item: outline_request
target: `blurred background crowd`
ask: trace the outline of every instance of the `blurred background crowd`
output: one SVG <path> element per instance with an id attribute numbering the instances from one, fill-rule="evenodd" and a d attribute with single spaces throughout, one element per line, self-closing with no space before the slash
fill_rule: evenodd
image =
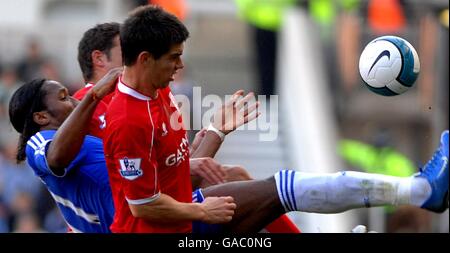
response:
<path id="1" fill-rule="evenodd" d="M 113 21 L 121 22 L 133 7 L 150 3 L 159 4 L 183 20 L 192 34 L 186 45 L 185 68 L 173 85 L 174 92 L 192 96 L 192 86 L 202 86 L 202 95 L 213 94 L 223 96 L 241 88 L 262 95 L 279 94 L 278 101 L 285 99 L 303 99 L 306 94 L 294 94 L 283 98 L 283 87 L 292 90 L 299 86 L 312 89 L 321 84 L 300 82 L 283 83 L 283 77 L 290 68 L 300 76 L 319 75 L 323 81 L 323 94 L 312 98 L 329 107 L 315 111 L 326 116 L 336 139 L 332 148 L 339 160 L 330 171 L 346 169 L 402 176 L 408 176 L 416 172 L 429 158 L 437 145 L 440 132 L 448 127 L 448 77 L 449 21 L 448 0 L 200 0 L 17 0 L 13 1 L 0 1 L 0 232 L 66 232 L 67 228 L 50 195 L 26 163 L 18 164 L 14 161 L 18 136 L 11 127 L 8 117 L 8 103 L 13 92 L 25 82 L 40 77 L 56 80 L 66 85 L 72 93 L 84 85 L 76 59 L 78 42 L 84 31 L 98 23 Z M 422 70 L 413 89 L 397 97 L 380 97 L 364 87 L 358 73 L 358 60 L 363 47 L 372 39 L 386 34 L 396 35 L 406 39 L 418 50 Z M 227 138 L 216 158 L 221 162 L 243 164 L 256 179 L 269 176 L 279 169 L 295 166 L 304 153 L 292 151 L 287 143 L 293 139 L 293 131 L 302 131 L 302 127 L 313 127 L 304 122 L 296 129 L 286 128 L 287 115 L 306 113 L 305 108 L 288 108 L 280 102 L 278 137 L 274 142 L 254 144 L 258 141 L 254 132 L 239 132 Z M 442 215 L 432 214 L 416 207 L 362 209 L 352 212 L 344 227 L 332 228 L 308 224 L 309 215 L 292 215 L 294 220 L 304 232 L 345 232 L 359 223 L 379 232 L 449 232 L 448 211 Z M 313 73 L 306 72 L 305 68 L 289 66 L 290 58 L 299 59 L 306 57 L 301 53 L 316 48 L 320 59 Z M 308 43 L 297 43 L 291 52 L 285 45 L 295 31 L 302 31 L 302 42 L 317 42 L 314 47 L 307 47 Z M 309 170 L 315 170 L 316 163 L 309 163 Z M 297 16 L 303 19 L 288 18 Z"/>

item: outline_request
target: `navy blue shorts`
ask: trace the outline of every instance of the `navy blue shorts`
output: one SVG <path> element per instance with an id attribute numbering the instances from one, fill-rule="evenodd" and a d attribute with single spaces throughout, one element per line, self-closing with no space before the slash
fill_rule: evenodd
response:
<path id="1" fill-rule="evenodd" d="M 206 234 L 219 233 L 224 232 L 223 230 L 223 226 L 219 224 L 209 224 L 202 222 L 198 221 L 194 221 L 192 224 L 192 232 L 195 233 Z M 202 192 L 200 188 L 199 188 L 192 193 L 192 202 L 195 203 L 201 203 L 204 201 L 204 197 Z"/>

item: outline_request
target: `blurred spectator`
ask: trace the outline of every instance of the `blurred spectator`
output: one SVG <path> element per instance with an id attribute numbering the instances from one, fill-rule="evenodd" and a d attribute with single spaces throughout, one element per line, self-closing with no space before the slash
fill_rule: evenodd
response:
<path id="1" fill-rule="evenodd" d="M 43 233 L 47 232 L 40 226 L 38 218 L 36 215 L 30 212 L 26 212 L 28 213 L 23 213 L 19 214 L 15 221 L 13 233 Z"/>
<path id="2" fill-rule="evenodd" d="M 335 31 L 335 27 L 338 27 L 342 24 L 336 24 L 336 21 L 339 20 L 340 15 L 343 13 L 353 12 L 359 9 L 362 0 L 303 0 L 299 1 L 309 12 L 312 19 L 318 26 L 321 34 L 322 39 L 327 40 L 334 40 L 333 36 Z"/>
<path id="3" fill-rule="evenodd" d="M 4 139 L 0 146 L 0 224 L 2 220 L 6 223 L 8 228 L 12 228 L 12 226 L 16 221 L 20 214 L 31 212 L 36 216 L 36 203 L 42 199 L 42 183 L 35 177 L 33 172 L 26 163 L 16 164 L 15 160 L 16 140 L 15 138 Z"/>
<path id="4" fill-rule="evenodd" d="M 19 193 L 27 193 L 34 199 L 38 199 L 41 192 L 42 183 L 37 179 L 32 170 L 27 163 L 16 164 L 15 160 L 16 148 L 17 147 L 16 140 L 11 138 L 11 139 L 6 141 L 0 148 L 0 175 L 3 179 L 3 186 L 4 200 L 7 205 L 11 206 Z"/>
<path id="5" fill-rule="evenodd" d="M 40 45 L 38 43 L 35 39 L 31 39 L 28 45 L 27 52 L 25 58 L 19 61 L 17 68 L 18 77 L 22 81 L 29 81 L 33 79 L 43 77 L 42 69 L 41 68 L 43 64 L 44 64 L 46 60 L 41 51 Z"/>
<path id="6" fill-rule="evenodd" d="M 372 145 L 354 140 L 345 139 L 340 141 L 339 146 L 339 151 L 344 160 L 352 166 L 369 173 L 376 173 L 401 177 L 406 177 L 416 172 L 417 170 L 412 161 L 392 147 L 391 137 L 386 130 L 380 130 L 373 136 Z"/>
<path id="7" fill-rule="evenodd" d="M 40 69 L 41 73 L 44 78 L 58 81 L 62 81 L 61 76 L 60 78 L 59 72 L 56 65 L 51 61 L 49 60 L 47 60 L 43 62 Z"/>
<path id="8" fill-rule="evenodd" d="M 282 24 L 285 9 L 295 6 L 296 0 L 271 0 L 267 1 L 253 0 L 235 0 L 239 11 L 239 16 L 245 20 L 249 25 L 251 35 L 254 46 L 254 54 L 255 56 L 254 63 L 257 68 L 257 74 L 259 86 L 259 95 L 271 95 L 276 93 L 275 84 L 277 57 L 276 52 L 277 48 L 278 32 Z"/>
<path id="9" fill-rule="evenodd" d="M 10 231 L 9 227 L 8 216 L 6 208 L 4 204 L 3 204 L 0 199 L 0 233 L 6 233 Z"/>
<path id="10" fill-rule="evenodd" d="M 13 218 L 17 219 L 17 216 L 19 216 L 23 214 L 26 214 L 30 212 L 34 212 L 35 206 L 35 199 L 29 192 L 18 190 L 17 192 L 12 199 L 10 204 L 10 208 L 15 217 Z"/>
<path id="11" fill-rule="evenodd" d="M 1 118 L 3 117 L 7 117 L 8 113 L 8 107 L 9 101 L 12 95 L 15 91 L 17 89 L 21 86 L 20 85 L 17 75 L 15 71 L 12 67 L 5 67 L 3 71 L 1 72 L 0 73 L 0 120 L 5 120 Z"/>
<path id="12" fill-rule="evenodd" d="M 370 0 L 368 4 L 368 22 L 369 26 L 374 33 L 380 35 L 398 33 L 405 29 L 406 21 L 403 5 L 399 0 Z"/>
<path id="13" fill-rule="evenodd" d="M 327 81 L 332 100 L 332 107 L 334 114 L 338 119 L 342 116 L 341 111 L 342 104 L 345 104 L 346 99 L 344 92 L 349 90 L 353 86 L 357 84 L 359 76 L 357 71 L 358 67 L 360 39 L 360 26 L 359 17 L 362 0 L 311 0 L 309 1 L 301 1 L 302 5 L 309 11 L 310 17 L 319 33 L 321 41 L 323 60 L 325 67 L 324 74 Z"/>
<path id="14" fill-rule="evenodd" d="M 64 233 L 68 232 L 68 227 L 59 209 L 54 204 L 54 208 L 49 211 L 46 215 L 44 219 L 43 226 L 43 228 L 47 231 L 51 233 Z"/>
<path id="15" fill-rule="evenodd" d="M 337 19 L 336 36 L 336 55 L 337 59 L 334 67 L 338 73 L 335 75 L 338 77 L 333 80 L 340 80 L 340 85 L 335 85 L 335 87 L 342 89 L 341 94 L 342 96 L 339 102 L 344 103 L 347 101 L 346 96 L 352 92 L 353 88 L 360 85 L 360 78 L 358 69 L 358 65 L 361 49 L 361 33 L 362 31 L 360 18 L 361 10 L 361 4 L 359 0 L 346 2 L 341 10 L 341 13 Z"/>
<path id="16" fill-rule="evenodd" d="M 340 66 L 345 71 L 343 77 L 353 83 L 357 80 L 353 70 L 357 68 L 355 63 L 357 58 L 355 49 L 358 41 L 358 30 L 356 29 L 358 25 L 355 15 L 347 15 L 344 19 L 339 15 L 358 11 L 360 6 L 360 0 L 341 0 L 337 1 L 333 0 L 272 0 L 266 1 L 252 0 L 235 0 L 239 9 L 239 14 L 243 19 L 247 21 L 250 27 L 255 48 L 255 63 L 257 67 L 258 77 L 260 85 L 260 93 L 267 95 L 276 93 L 275 80 L 275 73 L 277 61 L 276 51 L 277 49 L 278 32 L 281 27 L 283 21 L 284 13 L 287 9 L 296 6 L 300 6 L 308 10 L 311 18 L 317 26 L 323 44 L 327 75 L 330 85 L 331 92 L 334 94 L 338 92 L 336 82 L 338 75 L 336 66 Z M 338 49 L 345 49 L 348 60 L 337 64 L 335 40 L 338 44 Z M 339 43 L 343 36 L 334 33 L 337 31 L 345 36 L 345 43 Z M 336 34 L 338 39 L 334 39 Z M 337 21 L 341 22 L 336 25 Z M 343 65 L 340 63 L 347 63 Z"/>
<path id="17" fill-rule="evenodd" d="M 2 186 L 3 184 L 1 174 L 2 173 L 0 169 L 0 233 L 6 233 L 10 231 L 9 226 L 9 211 L 3 199 L 3 191 Z"/>

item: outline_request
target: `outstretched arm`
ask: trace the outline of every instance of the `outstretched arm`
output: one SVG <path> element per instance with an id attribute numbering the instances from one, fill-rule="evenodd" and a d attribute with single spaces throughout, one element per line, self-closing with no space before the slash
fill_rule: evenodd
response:
<path id="1" fill-rule="evenodd" d="M 73 160 L 79 152 L 84 140 L 84 136 L 88 133 L 89 122 L 100 100 L 105 96 L 114 90 L 116 81 L 122 70 L 122 68 L 116 68 L 109 71 L 85 96 L 74 110 L 59 128 L 54 136 L 52 141 L 49 146 L 47 153 L 47 161 L 49 166 L 56 175 L 60 175 L 64 174 L 64 170 Z"/>
<path id="2" fill-rule="evenodd" d="M 177 201 L 168 195 L 162 193 L 157 200 L 146 204 L 137 205 L 129 204 L 130 209 L 133 216 L 151 221 L 162 223 L 166 222 L 168 223 L 172 223 L 185 220 L 194 220 L 212 224 L 219 223 L 225 223 L 231 221 L 236 205 L 232 197 L 214 197 L 206 198 L 204 202 L 200 203 L 185 203 Z"/>

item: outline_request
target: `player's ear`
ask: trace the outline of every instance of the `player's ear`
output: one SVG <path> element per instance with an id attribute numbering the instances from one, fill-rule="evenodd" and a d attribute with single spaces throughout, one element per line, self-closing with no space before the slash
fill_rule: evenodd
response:
<path id="1" fill-rule="evenodd" d="M 92 50 L 91 56 L 92 62 L 94 66 L 103 67 L 105 66 L 105 58 L 106 56 L 102 51 L 98 50 L 94 50 L 93 52 Z"/>
<path id="2" fill-rule="evenodd" d="M 50 120 L 50 115 L 45 111 L 42 111 L 38 112 L 34 112 L 33 115 L 33 121 L 40 126 L 44 126 L 49 124 Z"/>
<path id="3" fill-rule="evenodd" d="M 142 51 L 138 56 L 137 61 L 141 63 L 142 64 L 146 65 L 150 63 L 153 59 L 152 55 L 148 52 L 146 51 Z"/>

